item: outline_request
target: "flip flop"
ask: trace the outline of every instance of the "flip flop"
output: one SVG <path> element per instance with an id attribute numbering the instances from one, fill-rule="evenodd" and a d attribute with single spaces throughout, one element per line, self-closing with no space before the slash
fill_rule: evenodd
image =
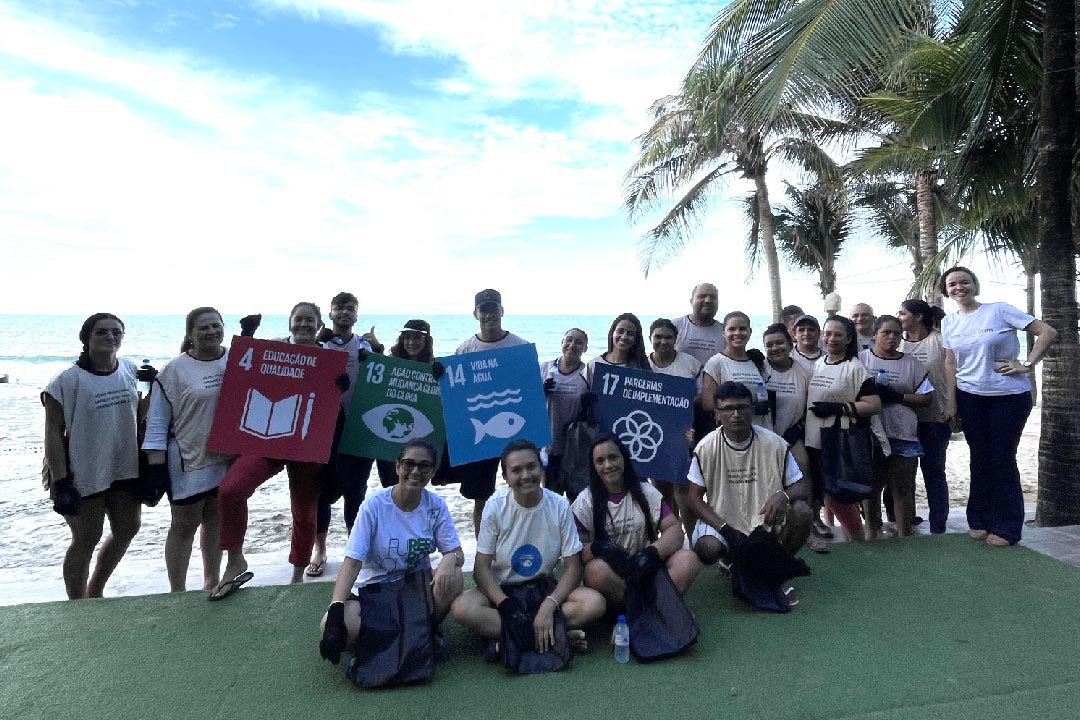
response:
<path id="1" fill-rule="evenodd" d="M 807 547 L 812 551 L 819 554 L 828 554 L 830 551 L 830 546 L 827 540 L 824 539 L 811 534 L 806 543 Z"/>
<path id="2" fill-rule="evenodd" d="M 218 601 L 226 598 L 252 579 L 254 575 L 251 571 L 245 571 L 234 578 L 220 583 L 216 589 L 207 596 L 210 601 Z"/>
<path id="3" fill-rule="evenodd" d="M 566 635 L 572 650 L 576 654 L 582 654 L 587 653 L 589 649 L 587 637 L 584 631 L 579 629 L 567 630 Z"/>
<path id="4" fill-rule="evenodd" d="M 993 547 L 1007 547 L 1011 545 L 1009 541 L 995 534 L 991 533 L 986 536 L 986 543 Z"/>
<path id="5" fill-rule="evenodd" d="M 785 597 L 787 598 L 789 606 L 793 607 L 799 603 L 799 594 L 794 586 L 789 586 L 784 591 Z"/>
<path id="6" fill-rule="evenodd" d="M 814 518 L 811 529 L 813 534 L 820 538 L 827 539 L 831 539 L 835 536 L 832 528 L 827 525 L 819 518 Z"/>
<path id="7" fill-rule="evenodd" d="M 321 577 L 324 573 L 326 564 L 326 560 L 317 562 L 313 561 L 306 567 L 305 575 L 309 577 Z"/>

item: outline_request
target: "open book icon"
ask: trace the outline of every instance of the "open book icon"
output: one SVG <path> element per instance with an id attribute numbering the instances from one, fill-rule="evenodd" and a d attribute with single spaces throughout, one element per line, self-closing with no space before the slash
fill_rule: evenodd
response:
<path id="1" fill-rule="evenodd" d="M 296 433 L 302 407 L 304 416 L 301 425 L 301 438 L 306 438 L 310 420 L 311 410 L 315 395 L 311 392 L 305 405 L 300 394 L 292 395 L 273 402 L 256 389 L 252 388 L 248 390 L 240 426 L 240 430 L 248 434 L 265 439 L 269 439 L 292 436 Z"/>

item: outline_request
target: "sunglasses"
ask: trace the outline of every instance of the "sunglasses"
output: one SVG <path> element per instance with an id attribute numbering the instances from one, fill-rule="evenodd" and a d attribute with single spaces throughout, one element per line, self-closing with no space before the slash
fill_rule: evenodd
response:
<path id="1" fill-rule="evenodd" d="M 408 473 L 418 469 L 422 473 L 428 473 L 434 470 L 435 464 L 429 461 L 422 461 L 418 462 L 411 459 L 403 459 L 399 461 L 400 466 Z"/>

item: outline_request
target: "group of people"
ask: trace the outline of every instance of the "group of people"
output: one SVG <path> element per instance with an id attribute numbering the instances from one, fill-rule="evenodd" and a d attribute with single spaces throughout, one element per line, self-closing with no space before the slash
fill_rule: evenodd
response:
<path id="1" fill-rule="evenodd" d="M 335 661 L 364 636 L 363 590 L 431 571 L 429 554 L 443 555 L 430 579 L 427 606 L 435 624 L 448 614 L 492 642 L 491 653 L 518 668 L 532 652 L 564 659 L 585 641 L 582 627 L 624 604 L 628 589 L 663 574 L 682 595 L 705 565 L 721 562 L 752 588 L 747 547 L 763 541 L 773 552 L 793 558 L 802 546 L 827 553 L 834 517 L 849 540 L 912 533 L 916 470 L 922 466 L 932 533 L 944 533 L 949 501 L 944 459 L 953 419 L 959 417 L 972 454 L 968 513 L 970 537 L 998 547 L 1019 541 L 1024 510 L 1015 453 L 1031 404 L 1028 374 L 1057 336 L 1051 326 L 1004 303 L 979 303 L 979 281 L 969 269 L 955 266 L 940 276 L 940 291 L 958 306 L 952 315 L 915 298 L 901 302 L 896 315 L 877 315 L 863 303 L 852 308 L 851 318 L 832 313 L 822 322 L 792 305 L 762 333 L 763 352 L 747 347 L 754 330 L 745 312 L 718 313 L 718 289 L 705 282 L 691 291 L 690 313 L 675 319 L 656 319 L 646 332 L 635 314 L 621 314 L 610 324 L 606 350 L 587 362 L 588 334 L 574 327 L 564 333 L 560 355 L 540 364 L 554 441 L 542 450 L 525 440 L 510 441 L 500 457 L 450 468 L 444 453 L 424 441 L 407 442 L 396 461 L 375 464 L 384 490 L 364 500 L 373 460 L 337 452 L 345 415 L 363 354 L 385 352 L 373 332 L 355 335 L 358 299 L 348 292 L 333 297 L 327 329 L 315 303 L 298 303 L 290 313 L 286 343 L 337 349 L 348 354 L 338 427 L 327 464 L 214 454 L 205 448 L 227 358 L 221 314 L 207 306 L 188 313 L 181 355 L 158 372 L 148 399 L 135 390 L 140 370 L 118 355 L 125 327 L 113 314 L 94 314 L 82 325 L 80 360 L 52 380 L 41 396 L 46 409 L 46 458 L 55 508 L 72 528 L 63 574 L 69 598 L 98 596 L 139 527 L 140 507 L 168 494 L 173 515 L 165 552 L 171 590 L 183 590 L 196 530 L 202 534 L 203 586 L 212 600 L 225 597 L 251 578 L 243 552 L 248 500 L 257 487 L 284 468 L 288 474 L 293 520 L 290 556 L 294 582 L 324 572 L 330 505 L 343 496 L 349 539 L 323 629 L 322 654 Z M 628 451 L 617 438 L 602 431 L 587 449 L 588 487 L 579 493 L 560 484 L 560 468 L 569 460 L 565 429 L 595 399 L 590 388 L 597 366 L 606 363 L 697 380 L 685 482 L 653 482 L 637 476 Z M 461 544 L 444 501 L 425 487 L 437 475 L 474 501 L 475 588 L 463 591 Z M 480 330 L 457 347 L 458 354 L 527 343 L 504 328 L 501 293 L 487 288 L 475 295 L 474 314 Z M 433 364 L 431 326 L 413 319 L 404 325 L 390 355 Z M 763 608 L 787 610 L 799 596 L 785 583 L 743 596 Z M 89 566 L 107 515 L 111 526 L 92 575 Z M 1038 340 L 1022 359 L 1018 331 L 1032 332 Z M 254 333 L 258 316 L 243 320 L 245 334 Z"/>

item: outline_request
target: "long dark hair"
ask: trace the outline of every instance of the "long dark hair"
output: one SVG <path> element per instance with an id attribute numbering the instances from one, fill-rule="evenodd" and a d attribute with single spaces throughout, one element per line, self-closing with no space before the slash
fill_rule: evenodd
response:
<path id="1" fill-rule="evenodd" d="M 617 325 L 624 320 L 631 322 L 637 329 L 637 339 L 627 358 L 626 365 L 632 367 L 645 370 L 652 369 L 645 349 L 643 328 L 639 319 L 633 313 L 624 313 L 617 316 L 611 324 L 607 336 L 607 353 L 611 353 L 614 347 L 613 342 L 614 333 Z"/>
<path id="2" fill-rule="evenodd" d="M 901 305 L 908 313 L 919 317 L 919 321 L 925 328 L 928 333 L 939 328 L 941 320 L 945 314 L 943 309 L 936 306 L 932 306 L 920 299 L 909 299 L 902 302 Z"/>
<path id="3" fill-rule="evenodd" d="M 88 343 L 94 327 L 99 321 L 106 319 L 110 319 L 114 320 L 120 324 L 122 330 L 126 330 L 125 326 L 122 320 L 114 314 L 108 313 L 95 313 L 87 318 L 81 326 L 78 337 L 82 345 L 82 350 L 75 364 L 84 370 L 93 371 L 98 370 L 94 366 L 89 357 L 88 348 Z"/>
<path id="4" fill-rule="evenodd" d="M 208 306 L 202 306 L 194 309 L 187 314 L 185 321 L 185 334 L 180 349 L 180 354 L 185 354 L 193 347 L 193 343 L 190 337 L 196 320 L 199 315 L 210 313 L 216 314 L 223 325 L 224 323 L 221 313 L 215 308 Z"/>
<path id="5" fill-rule="evenodd" d="M 400 332 L 396 343 L 391 347 L 390 355 L 398 358 L 411 360 L 403 345 L 404 336 L 406 332 L 419 333 L 424 336 L 424 347 L 417 361 L 431 364 L 434 360 L 433 349 L 433 339 L 430 332 L 430 324 L 422 319 L 411 319 L 406 322 Z"/>
<path id="6" fill-rule="evenodd" d="M 859 348 L 856 329 L 852 320 L 844 316 L 839 315 L 835 315 L 826 319 L 825 323 L 826 325 L 830 322 L 836 322 L 841 324 L 846 330 L 848 337 L 848 343 L 845 349 L 845 360 L 850 360 L 857 356 Z"/>
<path id="7" fill-rule="evenodd" d="M 610 442 L 617 447 L 624 460 L 623 483 L 624 489 L 638 506 L 645 517 L 646 533 L 651 543 L 657 536 L 657 529 L 653 522 L 649 505 L 641 486 L 641 481 L 633 467 L 632 459 L 627 449 L 615 435 L 601 432 L 590 446 L 589 455 L 589 470 L 590 476 L 589 487 L 592 499 L 593 539 L 603 541 L 608 539 L 606 525 L 609 515 L 607 508 L 609 493 L 597 471 L 593 459 L 594 450 L 602 444 Z"/>

